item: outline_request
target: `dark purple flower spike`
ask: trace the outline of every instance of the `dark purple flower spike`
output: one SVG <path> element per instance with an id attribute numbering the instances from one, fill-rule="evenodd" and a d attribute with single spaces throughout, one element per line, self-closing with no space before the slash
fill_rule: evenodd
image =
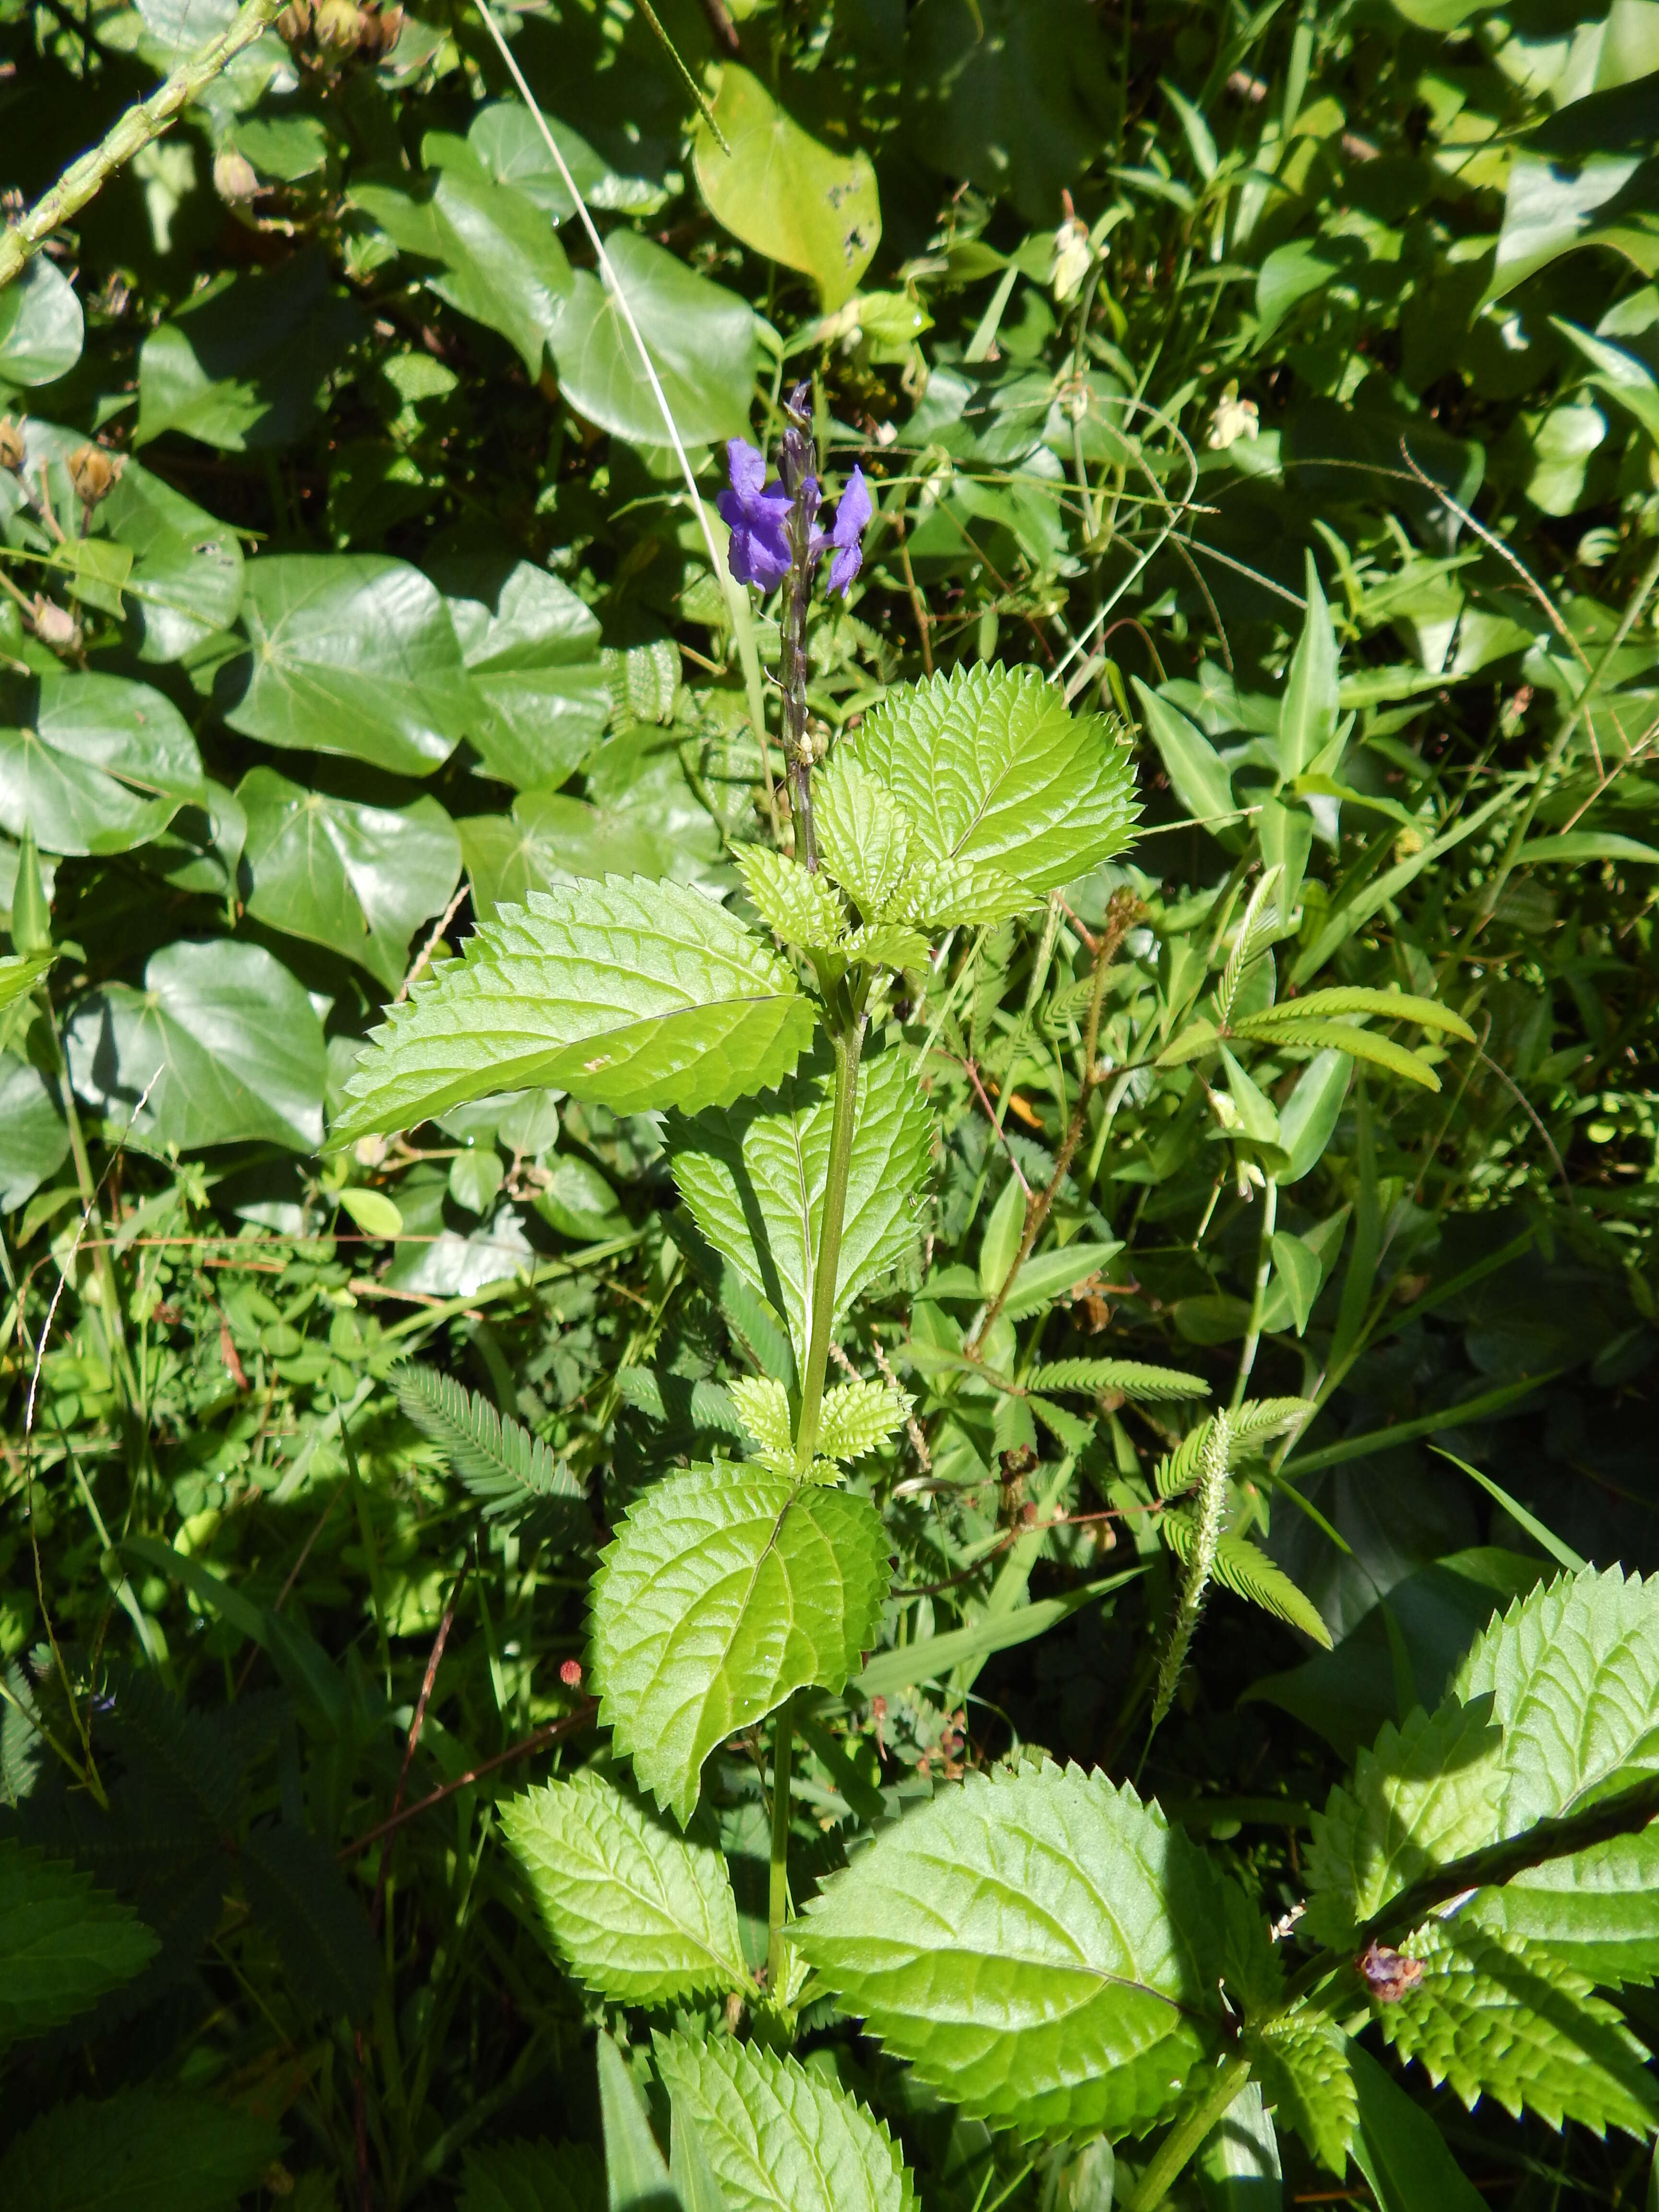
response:
<path id="1" fill-rule="evenodd" d="M 728 558 L 734 580 L 769 592 L 783 581 L 792 565 L 787 532 L 791 501 L 780 484 L 765 487 L 766 465 L 763 453 L 736 437 L 727 443 L 727 459 L 731 488 L 719 495 L 716 508 L 732 532 Z"/>

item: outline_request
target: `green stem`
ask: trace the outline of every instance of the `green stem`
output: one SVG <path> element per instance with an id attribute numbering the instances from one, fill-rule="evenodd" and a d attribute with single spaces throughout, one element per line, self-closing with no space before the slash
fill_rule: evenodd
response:
<path id="1" fill-rule="evenodd" d="M 1209 2094 L 1197 2107 L 1166 2136 L 1135 2190 L 1125 2202 L 1122 2212 L 1152 2212 L 1164 2202 L 1170 2187 L 1245 2087 L 1251 2073 L 1249 2059 L 1241 2056 L 1226 2062 L 1219 2069 Z"/>
<path id="2" fill-rule="evenodd" d="M 1266 1296 L 1272 1272 L 1271 1246 L 1276 1225 L 1277 1182 L 1272 1176 L 1266 1181 L 1258 1261 L 1250 1314 L 1230 1407 L 1235 1412 L 1242 1404 L 1256 1357 L 1261 1334 Z"/>
<path id="3" fill-rule="evenodd" d="M 856 1117 L 857 1080 L 867 1016 L 861 1002 L 849 1006 L 847 1018 L 834 1035 L 836 1083 L 829 1163 L 812 1288 L 811 1327 L 796 1443 L 795 1472 L 798 1480 L 808 1474 L 815 1455 L 835 1308 L 843 1221 Z"/>
<path id="4" fill-rule="evenodd" d="M 161 134 L 187 104 L 198 97 L 237 54 L 260 37 L 278 15 L 286 0 L 247 0 L 232 24 L 182 63 L 147 100 L 125 111 L 100 143 L 71 165 L 29 212 L 0 233 L 0 289 L 17 276 L 49 235 L 92 199 L 111 175 Z"/>
<path id="5" fill-rule="evenodd" d="M 793 1696 L 785 1700 L 777 1715 L 773 1755 L 774 1771 L 769 1895 L 768 1991 L 775 2002 L 781 2002 L 787 1978 L 787 1945 L 783 1932 L 788 1902 L 787 1869 L 790 1816 L 793 1721 Z"/>

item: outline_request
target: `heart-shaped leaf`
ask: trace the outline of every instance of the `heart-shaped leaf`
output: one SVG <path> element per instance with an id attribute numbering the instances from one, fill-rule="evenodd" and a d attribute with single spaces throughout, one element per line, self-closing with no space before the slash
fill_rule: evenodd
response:
<path id="1" fill-rule="evenodd" d="M 168 699 L 149 686 L 121 677 L 66 672 L 0 681 L 0 823 L 16 836 L 31 828 L 41 848 L 58 854 L 125 853 L 156 836 L 182 805 L 206 797 L 200 756 L 185 720 Z"/>

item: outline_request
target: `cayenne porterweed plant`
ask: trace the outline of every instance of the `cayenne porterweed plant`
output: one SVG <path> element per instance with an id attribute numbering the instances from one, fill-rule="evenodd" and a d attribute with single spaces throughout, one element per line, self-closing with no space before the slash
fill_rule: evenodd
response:
<path id="1" fill-rule="evenodd" d="M 796 1735 L 854 1703 L 889 1599 L 890 1538 L 857 1464 L 903 1426 L 913 1401 L 884 1377 L 828 1383 L 830 1358 L 868 1289 L 908 1246 L 937 1149 L 933 1115 L 892 1002 L 933 969 L 950 933 L 983 933 L 1127 848 L 1137 811 L 1122 732 L 1101 714 L 1073 714 L 1036 672 L 984 666 L 895 690 L 818 763 L 804 744 L 803 611 L 822 549 L 802 392 L 790 401 L 777 487 L 753 448 L 734 444 L 726 510 L 747 579 L 781 591 L 797 858 L 746 847 L 740 863 L 757 927 L 692 889 L 611 875 L 506 906 L 396 1011 L 353 1077 L 337 1146 L 440 1115 L 489 1091 L 548 1085 L 616 1112 L 658 1113 L 679 1194 L 706 1243 L 787 1324 L 788 1371 L 732 1383 L 743 1451 L 659 1474 L 639 1489 L 592 1578 L 589 1656 L 610 1757 L 514 1800 L 504 1823 L 559 1959 L 602 2006 L 659 2020 L 650 2057 L 673 2109 L 674 2185 L 690 2203 L 705 2168 L 727 2205 L 899 2208 L 912 2188 L 897 2147 L 857 2095 L 790 2055 L 805 2022 L 848 2014 L 945 2103 L 1027 2143 L 1082 2203 L 1122 2143 L 1129 2212 L 1151 2212 L 1240 2100 L 1258 2135 L 1270 2106 L 1339 2177 L 1350 2157 L 1402 2159 L 1425 2177 L 1450 2169 L 1432 2124 L 1352 2039 L 1366 2021 L 1462 2094 L 1649 2136 L 1659 2110 L 1642 2049 L 1595 1983 L 1651 1964 L 1652 1820 L 1659 1797 L 1644 1750 L 1659 1670 L 1659 1607 L 1642 1582 L 1583 1570 L 1536 1591 L 1479 1638 L 1438 1706 L 1385 1727 L 1316 1821 L 1299 1943 L 1278 1941 L 1243 1890 L 1133 1789 L 1073 1765 L 1015 1759 L 903 1812 L 846 1776 L 866 1838 L 808 1899 L 794 1869 Z M 1262 1004 L 1244 982 L 1285 927 L 1278 862 L 1255 883 L 1214 988 L 1155 1058 L 1206 1070 L 1241 1193 L 1261 1207 L 1262 1263 L 1231 1403 L 1192 1426 L 1158 1471 L 1163 1533 L 1184 1567 L 1150 1725 L 1170 1711 L 1212 1578 L 1320 1633 L 1308 1601 L 1230 1522 L 1237 1478 L 1314 1407 L 1246 1395 L 1272 1272 L 1276 1181 L 1292 1168 L 1283 1127 L 1244 1065 L 1265 1044 L 1337 1058 L 1411 1065 L 1411 1052 L 1360 1024 L 1376 1016 L 1467 1038 L 1467 1024 L 1431 1001 L 1356 988 Z M 765 1965 L 745 1966 L 728 1869 L 700 1799 L 710 1756 L 735 1736 L 752 1743 L 770 1801 Z M 936 1344 L 940 1366 L 1013 1389 L 1003 1331 L 1111 1258 L 1112 1245 L 1072 1241 L 1043 1264 L 1021 1234 L 974 1334 Z M 1063 1441 L 1067 1389 L 1180 1403 L 1201 1381 L 1128 1362 L 1069 1362 L 1022 1376 Z M 1316 606 L 1292 673 L 1280 746 L 1293 769 L 1335 659 Z M 827 540 L 850 578 L 867 508 L 854 482 Z M 1105 936 L 1091 987 L 1090 1066 L 1115 943 Z"/>

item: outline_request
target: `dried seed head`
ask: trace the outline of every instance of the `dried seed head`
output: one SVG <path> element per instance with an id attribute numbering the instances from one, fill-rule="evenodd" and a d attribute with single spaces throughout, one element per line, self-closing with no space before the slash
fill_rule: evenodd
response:
<path id="1" fill-rule="evenodd" d="M 75 450 L 67 459 L 66 466 L 72 489 L 83 507 L 90 510 L 107 497 L 118 481 L 125 466 L 125 457 L 113 454 L 97 444 L 88 443 Z"/>
<path id="2" fill-rule="evenodd" d="M 322 5 L 315 10 L 313 28 L 319 48 L 332 48 L 343 52 L 355 50 L 361 44 L 366 20 L 363 13 L 355 3 L 355 0 L 322 0 Z"/>
<path id="3" fill-rule="evenodd" d="M 26 462 L 25 417 L 15 422 L 9 416 L 0 416 L 0 466 L 16 473 L 21 472 Z"/>
<path id="4" fill-rule="evenodd" d="M 79 645 L 82 634 L 78 624 L 72 615 L 49 599 L 37 594 L 33 604 L 32 622 L 36 636 L 54 651 L 72 650 Z"/>

